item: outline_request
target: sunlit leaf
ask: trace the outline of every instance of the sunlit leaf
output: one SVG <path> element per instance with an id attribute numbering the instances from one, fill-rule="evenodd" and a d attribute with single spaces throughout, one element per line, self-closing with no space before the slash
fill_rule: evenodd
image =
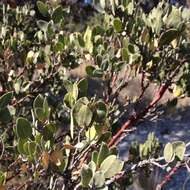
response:
<path id="1" fill-rule="evenodd" d="M 102 163 L 100 167 L 100 170 L 103 171 L 105 178 L 110 178 L 112 177 L 121 171 L 123 167 L 124 163 L 124 162 L 120 160 L 114 155 L 111 155 L 107 157 Z"/>
<path id="2" fill-rule="evenodd" d="M 79 110 L 80 111 L 76 114 L 75 118 L 77 122 L 78 126 L 82 127 L 89 126 L 90 122 L 91 124 L 93 114 L 88 105 L 82 105 Z"/>
<path id="3" fill-rule="evenodd" d="M 175 154 L 178 158 L 178 159 L 182 161 L 183 160 L 186 149 L 186 146 L 184 142 L 180 141 L 177 141 L 172 143 Z"/>
<path id="4" fill-rule="evenodd" d="M 96 188 L 100 188 L 104 186 L 105 182 L 105 180 L 104 173 L 101 171 L 97 171 L 94 176 L 93 179 L 93 183 Z"/>
<path id="5" fill-rule="evenodd" d="M 120 19 L 118 18 L 116 18 L 113 22 L 114 28 L 116 31 L 117 32 L 121 32 L 122 30 L 122 23 Z"/>
<path id="6" fill-rule="evenodd" d="M 175 154 L 174 156 L 174 151 L 172 143 L 167 143 L 164 148 L 164 157 L 166 161 L 166 162 L 170 162 L 173 161 Z"/>
<path id="7" fill-rule="evenodd" d="M 86 136 L 89 141 L 91 141 L 95 138 L 97 134 L 96 133 L 95 127 L 93 126 L 89 128 L 86 132 Z"/>

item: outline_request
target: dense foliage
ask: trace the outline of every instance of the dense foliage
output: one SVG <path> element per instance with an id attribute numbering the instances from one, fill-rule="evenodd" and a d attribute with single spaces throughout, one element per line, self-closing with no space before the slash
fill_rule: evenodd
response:
<path id="1" fill-rule="evenodd" d="M 133 174 L 139 168 L 149 175 L 155 165 L 165 169 L 169 167 L 175 169 L 186 164 L 188 170 L 189 155 L 184 154 L 189 143 L 180 141 L 167 143 L 163 152 L 162 145 L 156 137 L 151 133 L 144 144 L 135 144 L 130 148 L 128 158 L 124 161 L 119 159 L 116 146 L 124 136 L 133 131 L 128 129 L 145 117 L 156 113 L 151 113 L 167 90 L 173 93 L 174 99 L 169 104 L 175 104 L 178 98 L 190 95 L 190 30 L 189 25 L 190 13 L 188 9 L 174 6 L 161 2 L 147 14 L 143 11 L 138 1 L 128 0 L 106 0 L 94 1 L 91 14 L 84 6 L 83 14 L 76 16 L 77 6 L 58 3 L 60 2 L 51 0 L 47 2 L 37 1 L 36 5 L 28 4 L 21 6 L 12 7 L 8 4 L 1 4 L 0 9 L 0 96 L 0 189 L 111 189 L 123 189 L 133 183 Z M 127 98 L 121 103 L 120 92 L 124 89 L 128 89 L 128 83 L 131 79 L 140 77 L 141 91 L 138 97 Z M 131 106 L 138 106 L 142 102 L 145 93 L 151 83 L 157 84 L 154 97 L 141 109 L 129 111 Z M 71 75 L 72 71 L 82 65 L 85 66 L 86 77 L 82 78 Z M 90 91 L 92 81 L 98 81 L 98 86 L 93 95 Z M 157 185 L 157 189 L 161 189 L 167 180 Z M 159 161 L 165 161 L 164 165 L 160 165 Z"/>

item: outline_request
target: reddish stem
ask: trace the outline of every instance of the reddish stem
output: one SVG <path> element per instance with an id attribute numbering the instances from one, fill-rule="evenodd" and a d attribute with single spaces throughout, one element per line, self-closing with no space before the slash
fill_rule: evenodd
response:
<path id="1" fill-rule="evenodd" d="M 178 164 L 173 168 L 172 169 L 168 174 L 167 173 L 165 177 L 164 175 L 164 178 L 161 182 L 161 183 L 157 185 L 156 190 L 161 190 L 164 185 L 169 181 L 170 181 L 172 176 L 175 175 L 179 168 L 180 169 L 182 166 L 181 162 L 180 164 Z"/>
<path id="2" fill-rule="evenodd" d="M 121 141 L 117 139 L 123 134 L 121 133 L 125 132 L 123 131 L 135 124 L 138 120 L 142 118 L 147 114 L 149 110 L 155 106 L 160 100 L 161 99 L 168 88 L 169 84 L 167 83 L 160 86 L 160 87 L 156 93 L 155 94 L 153 99 L 150 103 L 143 111 L 136 114 L 137 115 L 132 115 L 128 120 L 128 121 L 124 123 L 120 130 L 115 134 L 117 135 L 114 135 L 108 144 L 109 147 L 111 147 L 118 144 Z"/>

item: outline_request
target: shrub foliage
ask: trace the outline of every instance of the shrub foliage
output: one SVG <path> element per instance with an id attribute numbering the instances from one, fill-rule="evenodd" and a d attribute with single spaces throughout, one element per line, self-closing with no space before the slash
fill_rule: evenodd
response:
<path id="1" fill-rule="evenodd" d="M 171 104 L 175 104 L 178 98 L 190 95 L 190 33 L 189 22 L 190 14 L 188 9 L 170 5 L 164 2 L 160 3 L 148 13 L 143 12 L 138 1 L 128 0 L 106 0 L 95 1 L 92 5 L 93 12 L 90 16 L 86 12 L 86 19 L 82 18 L 76 19 L 73 5 L 63 5 L 57 1 L 37 1 L 36 5 L 28 4 L 22 6 L 12 7 L 9 3 L 0 5 L 0 95 L 0 189 L 98 189 L 120 189 L 132 183 L 132 175 L 139 167 L 143 170 L 148 170 L 157 163 L 156 166 L 161 166 L 158 162 L 165 160 L 164 170 L 169 166 L 175 168 L 188 162 L 189 156 L 185 154 L 187 144 L 181 141 L 167 143 L 163 151 L 161 144 L 154 134 L 150 134 L 144 144 L 135 144 L 130 148 L 128 158 L 124 161 L 120 160 L 118 156 L 117 145 L 124 136 L 128 135 L 131 127 L 149 114 L 156 108 L 157 104 L 167 91 L 172 92 L 174 98 Z M 141 76 L 139 97 L 127 98 L 124 103 L 120 104 L 120 93 L 123 89 L 127 89 L 129 80 Z M 128 113 L 128 108 L 132 105 L 138 105 L 142 100 L 146 91 L 151 83 L 156 83 L 158 88 L 149 103 L 142 109 Z M 71 71 L 81 65 L 85 65 L 86 78 L 75 78 L 70 75 Z M 97 80 L 103 87 L 102 92 L 98 86 L 96 94 L 90 93 L 89 88 L 92 80 Z M 164 183 L 160 183 L 156 188 L 161 188 Z"/>

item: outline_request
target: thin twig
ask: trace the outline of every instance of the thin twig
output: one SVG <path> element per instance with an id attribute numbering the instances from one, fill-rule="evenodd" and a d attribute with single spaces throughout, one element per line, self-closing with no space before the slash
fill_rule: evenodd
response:
<path id="1" fill-rule="evenodd" d="M 157 185 L 156 190 L 161 190 L 163 186 L 167 183 L 169 182 L 167 181 L 170 181 L 172 176 L 176 174 L 176 172 L 185 164 L 183 164 L 180 162 L 178 162 L 175 167 L 173 167 L 169 173 L 165 175 L 163 180 L 162 180 L 160 184 Z"/>

